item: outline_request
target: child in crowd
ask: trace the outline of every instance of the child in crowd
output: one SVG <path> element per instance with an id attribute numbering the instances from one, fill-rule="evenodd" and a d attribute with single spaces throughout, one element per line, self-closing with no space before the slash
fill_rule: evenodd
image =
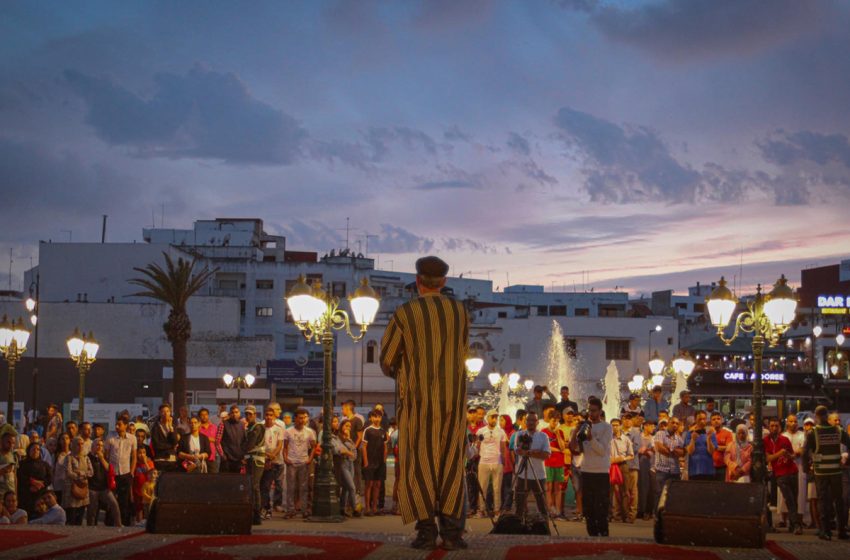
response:
<path id="1" fill-rule="evenodd" d="M 152 460 L 148 458 L 146 449 L 143 447 L 137 449 L 137 465 L 134 474 L 133 490 L 134 508 L 137 522 L 143 521 L 144 516 L 143 489 L 154 471 L 154 464 Z"/>
<path id="2" fill-rule="evenodd" d="M 381 426 L 382 415 L 380 411 L 372 410 L 369 415 L 370 425 L 364 430 L 363 437 L 364 446 L 363 461 L 363 478 L 366 482 L 365 496 L 366 500 L 366 516 L 378 515 L 379 494 L 382 483 L 386 478 L 387 440 L 387 433 Z"/>

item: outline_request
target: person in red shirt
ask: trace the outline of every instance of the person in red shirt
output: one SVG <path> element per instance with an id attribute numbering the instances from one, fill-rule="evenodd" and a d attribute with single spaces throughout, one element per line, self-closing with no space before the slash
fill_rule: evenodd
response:
<path id="1" fill-rule="evenodd" d="M 777 486 L 787 504 L 789 513 L 789 531 L 793 532 L 798 535 L 802 535 L 802 524 L 797 508 L 798 480 L 794 451 L 790 439 L 780 434 L 781 426 L 778 418 L 771 418 L 769 422 L 769 435 L 763 439 L 766 457 L 773 471 Z"/>
<path id="2" fill-rule="evenodd" d="M 563 433 L 558 429 L 559 419 L 559 414 L 556 409 L 552 408 L 547 410 L 548 427 L 541 431 L 549 438 L 551 454 L 544 462 L 546 473 L 546 483 L 547 505 L 551 517 L 561 514 L 563 502 L 562 486 L 564 481 L 564 451 L 566 447 L 566 443 L 563 438 Z"/>
<path id="3" fill-rule="evenodd" d="M 733 432 L 724 426 L 724 420 L 721 413 L 716 411 L 711 413 L 710 421 L 715 430 L 715 436 L 717 441 L 717 445 L 712 455 L 715 469 L 715 479 L 722 482 L 726 480 L 726 465 L 724 456 L 727 446 L 733 442 L 735 436 Z"/>

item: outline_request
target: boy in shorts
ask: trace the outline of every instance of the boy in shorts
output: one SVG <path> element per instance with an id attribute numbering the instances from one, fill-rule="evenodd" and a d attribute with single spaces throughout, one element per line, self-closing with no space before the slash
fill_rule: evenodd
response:
<path id="1" fill-rule="evenodd" d="M 564 467 L 565 465 L 564 454 L 566 443 L 563 438 L 563 432 L 559 429 L 559 414 L 556 409 L 548 409 L 546 419 L 549 426 L 541 431 L 549 438 L 551 454 L 545 461 L 547 506 L 551 517 L 561 516 L 563 500 Z"/>
<path id="2" fill-rule="evenodd" d="M 373 409 L 369 414 L 370 425 L 363 431 L 363 444 L 365 448 L 363 455 L 363 478 L 366 483 L 365 496 L 366 505 L 365 510 L 365 516 L 379 515 L 378 508 L 380 490 L 386 478 L 387 443 L 388 439 L 387 433 L 381 426 L 382 413 Z"/>

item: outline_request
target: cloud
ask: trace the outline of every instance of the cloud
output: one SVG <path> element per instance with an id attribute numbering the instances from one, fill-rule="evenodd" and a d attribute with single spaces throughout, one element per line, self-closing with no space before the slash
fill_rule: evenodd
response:
<path id="1" fill-rule="evenodd" d="M 370 251 L 377 253 L 426 253 L 432 250 L 435 245 L 435 241 L 431 238 L 420 236 L 404 228 L 384 223 L 380 225 L 381 229 L 376 240 L 370 242 Z"/>
<path id="2" fill-rule="evenodd" d="M 781 166 L 786 166 L 801 162 L 811 162 L 821 166 L 833 163 L 839 164 L 850 169 L 850 142 L 847 135 L 841 134 L 825 134 L 809 131 L 801 131 L 790 133 L 778 129 L 773 135 L 756 142 L 765 160 Z"/>
<path id="3" fill-rule="evenodd" d="M 565 10 L 572 10 L 582 12 L 591 12 L 597 8 L 599 0 L 551 0 L 552 3 Z"/>
<path id="4" fill-rule="evenodd" d="M 693 201 L 696 197 L 701 181 L 700 173 L 676 160 L 656 132 L 644 127 L 634 127 L 624 128 L 589 114 L 562 106 L 555 119 L 555 124 L 560 129 L 567 144 L 579 148 L 594 164 L 586 169 L 585 189 L 592 201 L 622 203 L 659 200 L 675 203 Z"/>
<path id="5" fill-rule="evenodd" d="M 427 155 L 437 156 L 437 142 L 429 135 L 423 131 L 402 126 L 390 127 L 370 127 L 364 135 L 366 141 L 372 150 L 372 161 L 383 161 L 390 152 L 390 144 L 399 143 L 408 150 L 423 149 Z"/>
<path id="6" fill-rule="evenodd" d="M 477 189 L 481 188 L 480 184 L 467 180 L 447 180 L 443 181 L 431 181 L 419 184 L 413 187 L 414 189 L 421 190 L 437 190 L 446 189 L 450 190 L 457 189 Z"/>
<path id="7" fill-rule="evenodd" d="M 138 157 L 150 157 L 215 159 L 234 164 L 290 164 L 302 157 L 302 147 L 309 134 L 293 117 L 253 97 L 243 82 L 232 73 L 220 73 L 196 66 L 184 75 L 161 73 L 154 76 L 155 94 L 146 99 L 104 78 L 98 78 L 72 70 L 65 71 L 65 78 L 72 88 L 88 105 L 87 121 L 101 139 L 110 144 L 130 147 Z"/>
<path id="8" fill-rule="evenodd" d="M 598 8 L 591 17 L 592 23 L 609 38 L 644 50 L 659 58 L 679 62 L 703 57 L 736 56 L 757 53 L 815 34 L 836 10 L 837 2 L 826 0 L 822 2 L 801 2 L 797 0 L 753 0 L 749 1 L 731 0 L 661 0 L 653 2 L 646 2 L 634 7 L 608 6 Z"/>
<path id="9" fill-rule="evenodd" d="M 519 155 L 525 156 L 529 156 L 531 153 L 530 143 L 525 137 L 518 133 L 514 132 L 510 132 L 506 145 Z"/>
<path id="10" fill-rule="evenodd" d="M 472 142 L 473 138 L 471 134 L 464 131 L 457 125 L 453 125 L 446 129 L 443 134 L 444 138 L 449 141 L 455 141 Z"/>

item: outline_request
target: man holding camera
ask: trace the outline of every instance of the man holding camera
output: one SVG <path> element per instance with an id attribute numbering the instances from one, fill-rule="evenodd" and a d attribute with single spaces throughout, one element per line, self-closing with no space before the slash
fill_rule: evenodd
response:
<path id="1" fill-rule="evenodd" d="M 583 454 L 581 479 L 583 511 L 589 536 L 608 536 L 609 532 L 608 524 L 610 504 L 610 480 L 609 475 L 613 434 L 611 425 L 602 419 L 602 401 L 596 397 L 589 397 L 588 402 L 588 416 L 574 432 L 570 444 L 572 454 Z"/>
<path id="2" fill-rule="evenodd" d="M 526 430 L 519 432 L 516 439 L 516 452 L 518 459 L 515 475 L 518 479 L 516 485 L 516 514 L 521 517 L 525 514 L 527 506 L 527 497 L 529 489 L 533 492 L 537 505 L 538 510 L 543 516 L 548 516 L 546 501 L 543 490 L 546 482 L 544 461 L 551 455 L 549 438 L 543 432 L 537 431 L 538 417 L 536 413 L 530 411 L 526 417 Z"/>

